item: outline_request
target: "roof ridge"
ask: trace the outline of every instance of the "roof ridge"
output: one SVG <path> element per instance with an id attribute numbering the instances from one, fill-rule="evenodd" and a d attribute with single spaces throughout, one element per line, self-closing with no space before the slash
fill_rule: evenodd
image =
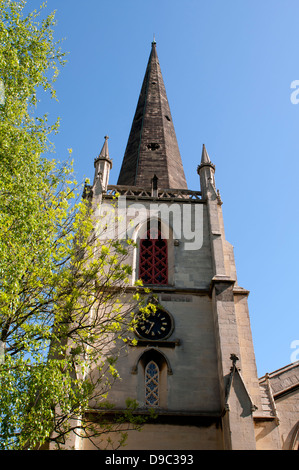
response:
<path id="1" fill-rule="evenodd" d="M 272 372 L 264 374 L 265 375 L 261 377 L 260 376 L 259 381 L 262 382 L 265 380 L 266 380 L 267 376 L 271 378 L 281 374 L 282 373 L 297 367 L 299 367 L 299 361 L 297 361 L 282 367 Z"/>

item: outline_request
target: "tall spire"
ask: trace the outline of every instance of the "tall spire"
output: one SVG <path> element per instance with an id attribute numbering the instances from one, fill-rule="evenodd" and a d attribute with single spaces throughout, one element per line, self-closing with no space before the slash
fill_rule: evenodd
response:
<path id="1" fill-rule="evenodd" d="M 187 185 L 170 110 L 156 49 L 156 41 L 153 40 L 150 55 L 129 137 L 119 177 L 118 185 L 129 185 L 150 188 L 154 174 L 158 179 L 158 187 L 163 188 L 176 188 L 187 189 Z"/>

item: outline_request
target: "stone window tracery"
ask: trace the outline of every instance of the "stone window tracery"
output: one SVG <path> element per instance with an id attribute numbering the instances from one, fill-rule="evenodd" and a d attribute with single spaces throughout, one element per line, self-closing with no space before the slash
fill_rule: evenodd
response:
<path id="1" fill-rule="evenodd" d="M 159 367 L 154 361 L 150 361 L 147 365 L 145 369 L 145 401 L 146 405 L 151 406 L 159 406 Z"/>

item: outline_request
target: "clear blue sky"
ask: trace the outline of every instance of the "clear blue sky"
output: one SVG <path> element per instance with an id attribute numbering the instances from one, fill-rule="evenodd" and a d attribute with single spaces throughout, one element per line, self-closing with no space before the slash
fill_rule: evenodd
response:
<path id="1" fill-rule="evenodd" d="M 299 0 L 93 0 L 48 0 L 48 11 L 57 10 L 56 38 L 65 38 L 63 48 L 69 52 L 68 63 L 61 73 L 56 85 L 59 103 L 42 101 L 42 109 L 50 112 L 50 118 L 60 115 L 61 119 L 60 133 L 55 139 L 57 159 L 67 159 L 67 149 L 72 148 L 78 180 L 94 176 L 93 162 L 102 147 L 105 133 L 109 135 L 109 150 L 114 162 L 109 184 L 116 184 L 154 34 L 157 42 L 157 49 L 189 188 L 200 190 L 196 169 L 200 161 L 202 144 L 205 143 L 211 159 L 216 166 L 216 183 L 222 196 L 226 238 L 234 245 L 239 284 L 250 291 L 249 304 L 252 330 L 259 376 L 290 364 L 293 350 L 290 346 L 293 340 L 299 340 L 298 299 L 298 200 L 299 106 L 291 103 L 291 82 L 299 79 Z M 27 9 L 39 7 L 40 1 L 28 0 Z"/>

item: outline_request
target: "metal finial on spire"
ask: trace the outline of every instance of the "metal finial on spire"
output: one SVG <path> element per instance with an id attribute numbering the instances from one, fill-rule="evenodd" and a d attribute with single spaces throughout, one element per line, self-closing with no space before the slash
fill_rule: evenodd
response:
<path id="1" fill-rule="evenodd" d="M 153 40 L 152 44 L 156 44 L 155 36 L 155 32 L 153 35 Z"/>

